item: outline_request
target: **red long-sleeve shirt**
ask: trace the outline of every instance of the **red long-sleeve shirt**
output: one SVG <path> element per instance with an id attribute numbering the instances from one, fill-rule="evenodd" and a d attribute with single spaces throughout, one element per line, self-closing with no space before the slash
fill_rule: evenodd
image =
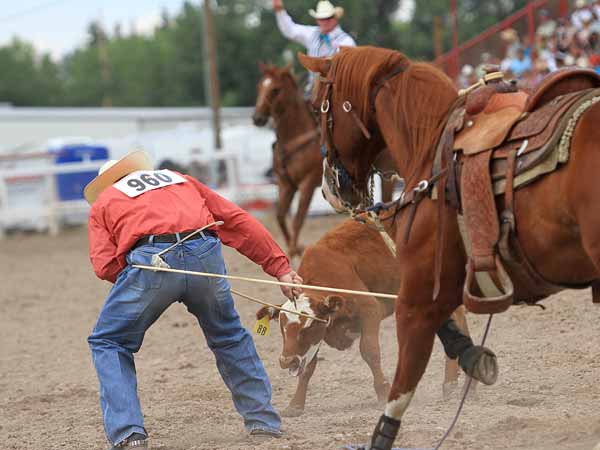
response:
<path id="1" fill-rule="evenodd" d="M 188 181 L 149 191 L 132 199 L 112 186 L 104 190 L 93 204 L 90 212 L 88 229 L 90 258 L 96 275 L 100 278 L 114 283 L 118 275 L 126 265 L 125 257 L 137 240 L 144 236 L 174 233 L 198 229 L 214 221 L 222 220 L 225 224 L 213 229 L 225 245 L 232 247 L 262 267 L 265 272 L 276 278 L 291 271 L 288 259 L 264 227 L 251 215 L 236 205 L 222 197 L 195 179 L 184 175 Z"/>

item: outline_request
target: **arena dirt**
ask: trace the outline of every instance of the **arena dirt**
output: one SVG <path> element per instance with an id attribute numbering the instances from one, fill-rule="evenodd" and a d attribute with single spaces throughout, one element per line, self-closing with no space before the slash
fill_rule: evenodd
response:
<path id="1" fill-rule="evenodd" d="M 2 283 L 0 287 L 0 449 L 107 449 L 98 402 L 97 382 L 86 341 L 110 285 L 96 279 L 88 262 L 86 230 L 78 227 L 53 238 L 43 235 L 15 235 L 0 243 Z M 443 448 L 449 450 L 592 450 L 600 440 L 600 306 L 592 304 L 590 290 L 564 292 L 545 302 L 547 310 L 531 307 L 516 307 L 494 319 L 488 345 L 497 353 L 502 374 L 494 387 L 479 387 L 477 397 L 468 401 L 460 422 Z M 366 442 L 383 408 L 376 404 L 370 372 L 355 346 L 343 353 L 324 346 L 310 388 L 304 417 L 284 419 L 284 439 L 254 442 L 244 434 L 242 423 L 217 372 L 213 358 L 196 323 L 181 304 L 174 304 L 149 332 L 136 359 L 140 393 L 153 448 L 175 450 L 339 449 L 345 443 Z M 437 342 L 430 365 L 405 418 L 396 446 L 431 448 L 444 432 L 456 411 L 458 394 L 444 402 L 441 393 L 443 357 Z M 276 327 L 270 337 L 254 337 L 272 382 L 276 409 L 285 408 L 297 382 L 277 366 L 281 338 Z M 385 321 L 382 334 L 384 368 L 391 379 L 395 364 L 396 349 L 393 318 Z M 260 277 L 260 269 L 230 249 L 224 253 L 231 273 Z M 302 241 L 311 243 L 342 218 L 310 218 Z M 269 301 L 282 301 L 277 288 L 235 283 L 236 288 Z M 252 327 L 256 306 L 241 299 L 236 300 L 244 325 Z M 485 322 L 483 317 L 468 316 L 475 340 L 479 342 Z M 266 217 L 265 222 L 279 240 L 272 218 Z"/>

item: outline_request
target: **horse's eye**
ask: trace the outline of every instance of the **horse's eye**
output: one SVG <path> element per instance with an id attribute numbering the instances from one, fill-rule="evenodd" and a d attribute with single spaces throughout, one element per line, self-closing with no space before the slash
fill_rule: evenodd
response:
<path id="1" fill-rule="evenodd" d="M 277 95 L 280 93 L 280 89 L 279 88 L 275 88 L 271 90 L 272 94 L 272 95 L 276 96 Z"/>

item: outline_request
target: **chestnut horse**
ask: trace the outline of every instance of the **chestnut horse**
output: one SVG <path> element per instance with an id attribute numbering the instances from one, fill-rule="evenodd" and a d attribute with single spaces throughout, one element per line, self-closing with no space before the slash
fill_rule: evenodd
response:
<path id="1" fill-rule="evenodd" d="M 326 133 L 327 157 L 323 187 L 332 205 L 339 210 L 357 206 L 360 200 L 356 192 L 365 189 L 371 164 L 380 149 L 386 146 L 390 149 L 399 173 L 405 177 L 408 192 L 418 187 L 425 188 L 423 180 L 431 180 L 436 146 L 450 113 L 461 100 L 451 80 L 435 66 L 411 61 L 400 52 L 370 47 L 361 47 L 354 49 L 344 49 L 331 59 L 312 58 L 300 55 L 301 64 L 322 77 L 313 105 L 321 110 L 322 133 Z M 436 330 L 462 302 L 466 256 L 458 226 L 456 210 L 446 207 L 440 215 L 445 221 L 445 238 L 441 246 L 443 258 L 439 295 L 432 301 L 435 282 L 436 234 L 438 226 L 438 203 L 425 194 L 416 208 L 402 209 L 393 214 L 398 225 L 396 240 L 400 286 L 395 310 L 398 342 L 397 368 L 386 407 L 372 436 L 371 449 L 390 450 L 400 427 L 400 421 L 428 364 Z M 514 200 L 519 241 L 530 262 L 546 280 L 561 286 L 590 286 L 600 276 L 600 213 L 597 206 L 600 195 L 600 153 L 598 147 L 600 140 L 600 105 L 596 104 L 583 113 L 575 127 L 571 142 L 569 161 L 557 170 L 515 191 Z M 489 355 L 483 354 L 478 366 L 485 378 Z M 515 283 L 514 300 L 523 300 L 522 287 Z M 410 237 L 405 239 L 404 232 L 412 221 Z"/>
<path id="2" fill-rule="evenodd" d="M 257 86 L 257 97 L 253 119 L 255 125 L 261 127 L 267 124 L 269 117 L 273 118 L 277 140 L 273 148 L 273 168 L 277 178 L 278 189 L 277 220 L 288 247 L 288 255 L 292 257 L 301 255 L 303 248 L 299 244 L 299 234 L 306 216 L 315 189 L 321 185 L 323 157 L 320 152 L 319 130 L 309 106 L 303 97 L 289 66 L 282 68 L 261 64 L 259 66 L 263 74 Z M 381 175 L 393 168 L 393 162 L 388 152 L 384 151 L 375 162 Z M 292 223 L 291 234 L 288 229 L 286 219 L 293 199 L 297 191 L 301 192 L 297 211 Z M 395 182 L 382 180 L 382 198 L 383 202 L 391 200 Z"/>
<path id="3" fill-rule="evenodd" d="M 306 216 L 315 189 L 321 184 L 322 172 L 322 158 L 319 143 L 318 128 L 289 67 L 281 68 L 260 64 L 263 75 L 257 86 L 257 97 L 253 121 L 256 126 L 265 126 L 270 116 L 274 119 L 277 142 L 273 146 L 273 169 L 277 177 L 278 191 L 277 220 L 287 245 L 289 257 L 303 254 L 298 242 L 300 231 Z M 291 234 L 288 229 L 286 219 L 293 199 L 297 191 L 301 191 L 297 211 L 292 223 Z"/>

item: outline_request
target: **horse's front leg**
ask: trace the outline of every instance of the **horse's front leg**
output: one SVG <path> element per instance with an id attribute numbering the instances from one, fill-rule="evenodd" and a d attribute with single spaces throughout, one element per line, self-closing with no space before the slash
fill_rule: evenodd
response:
<path id="1" fill-rule="evenodd" d="M 298 207 L 292 223 L 292 228 L 290 248 L 290 257 L 297 256 L 295 255 L 301 256 L 303 252 L 303 248 L 299 244 L 299 235 L 308 211 L 314 192 L 316 186 L 311 177 L 308 179 L 303 180 L 299 187 L 299 198 Z"/>
<path id="2" fill-rule="evenodd" d="M 398 358 L 396 371 L 393 383 L 385 410 L 378 423 L 372 437 L 370 450 L 391 450 L 400 426 L 402 416 L 410 404 L 418 384 L 427 366 L 433 347 L 434 338 L 439 327 L 450 314 L 438 308 L 443 304 L 439 298 L 435 305 L 429 299 L 428 303 L 408 305 L 400 300 L 396 302 L 396 318 L 398 342 Z"/>
<path id="3" fill-rule="evenodd" d="M 286 243 L 289 252 L 291 243 L 290 234 L 288 230 L 286 219 L 296 190 L 296 188 L 289 183 L 281 179 L 281 176 L 278 182 L 278 200 L 276 208 L 276 215 L 277 221 Z"/>

